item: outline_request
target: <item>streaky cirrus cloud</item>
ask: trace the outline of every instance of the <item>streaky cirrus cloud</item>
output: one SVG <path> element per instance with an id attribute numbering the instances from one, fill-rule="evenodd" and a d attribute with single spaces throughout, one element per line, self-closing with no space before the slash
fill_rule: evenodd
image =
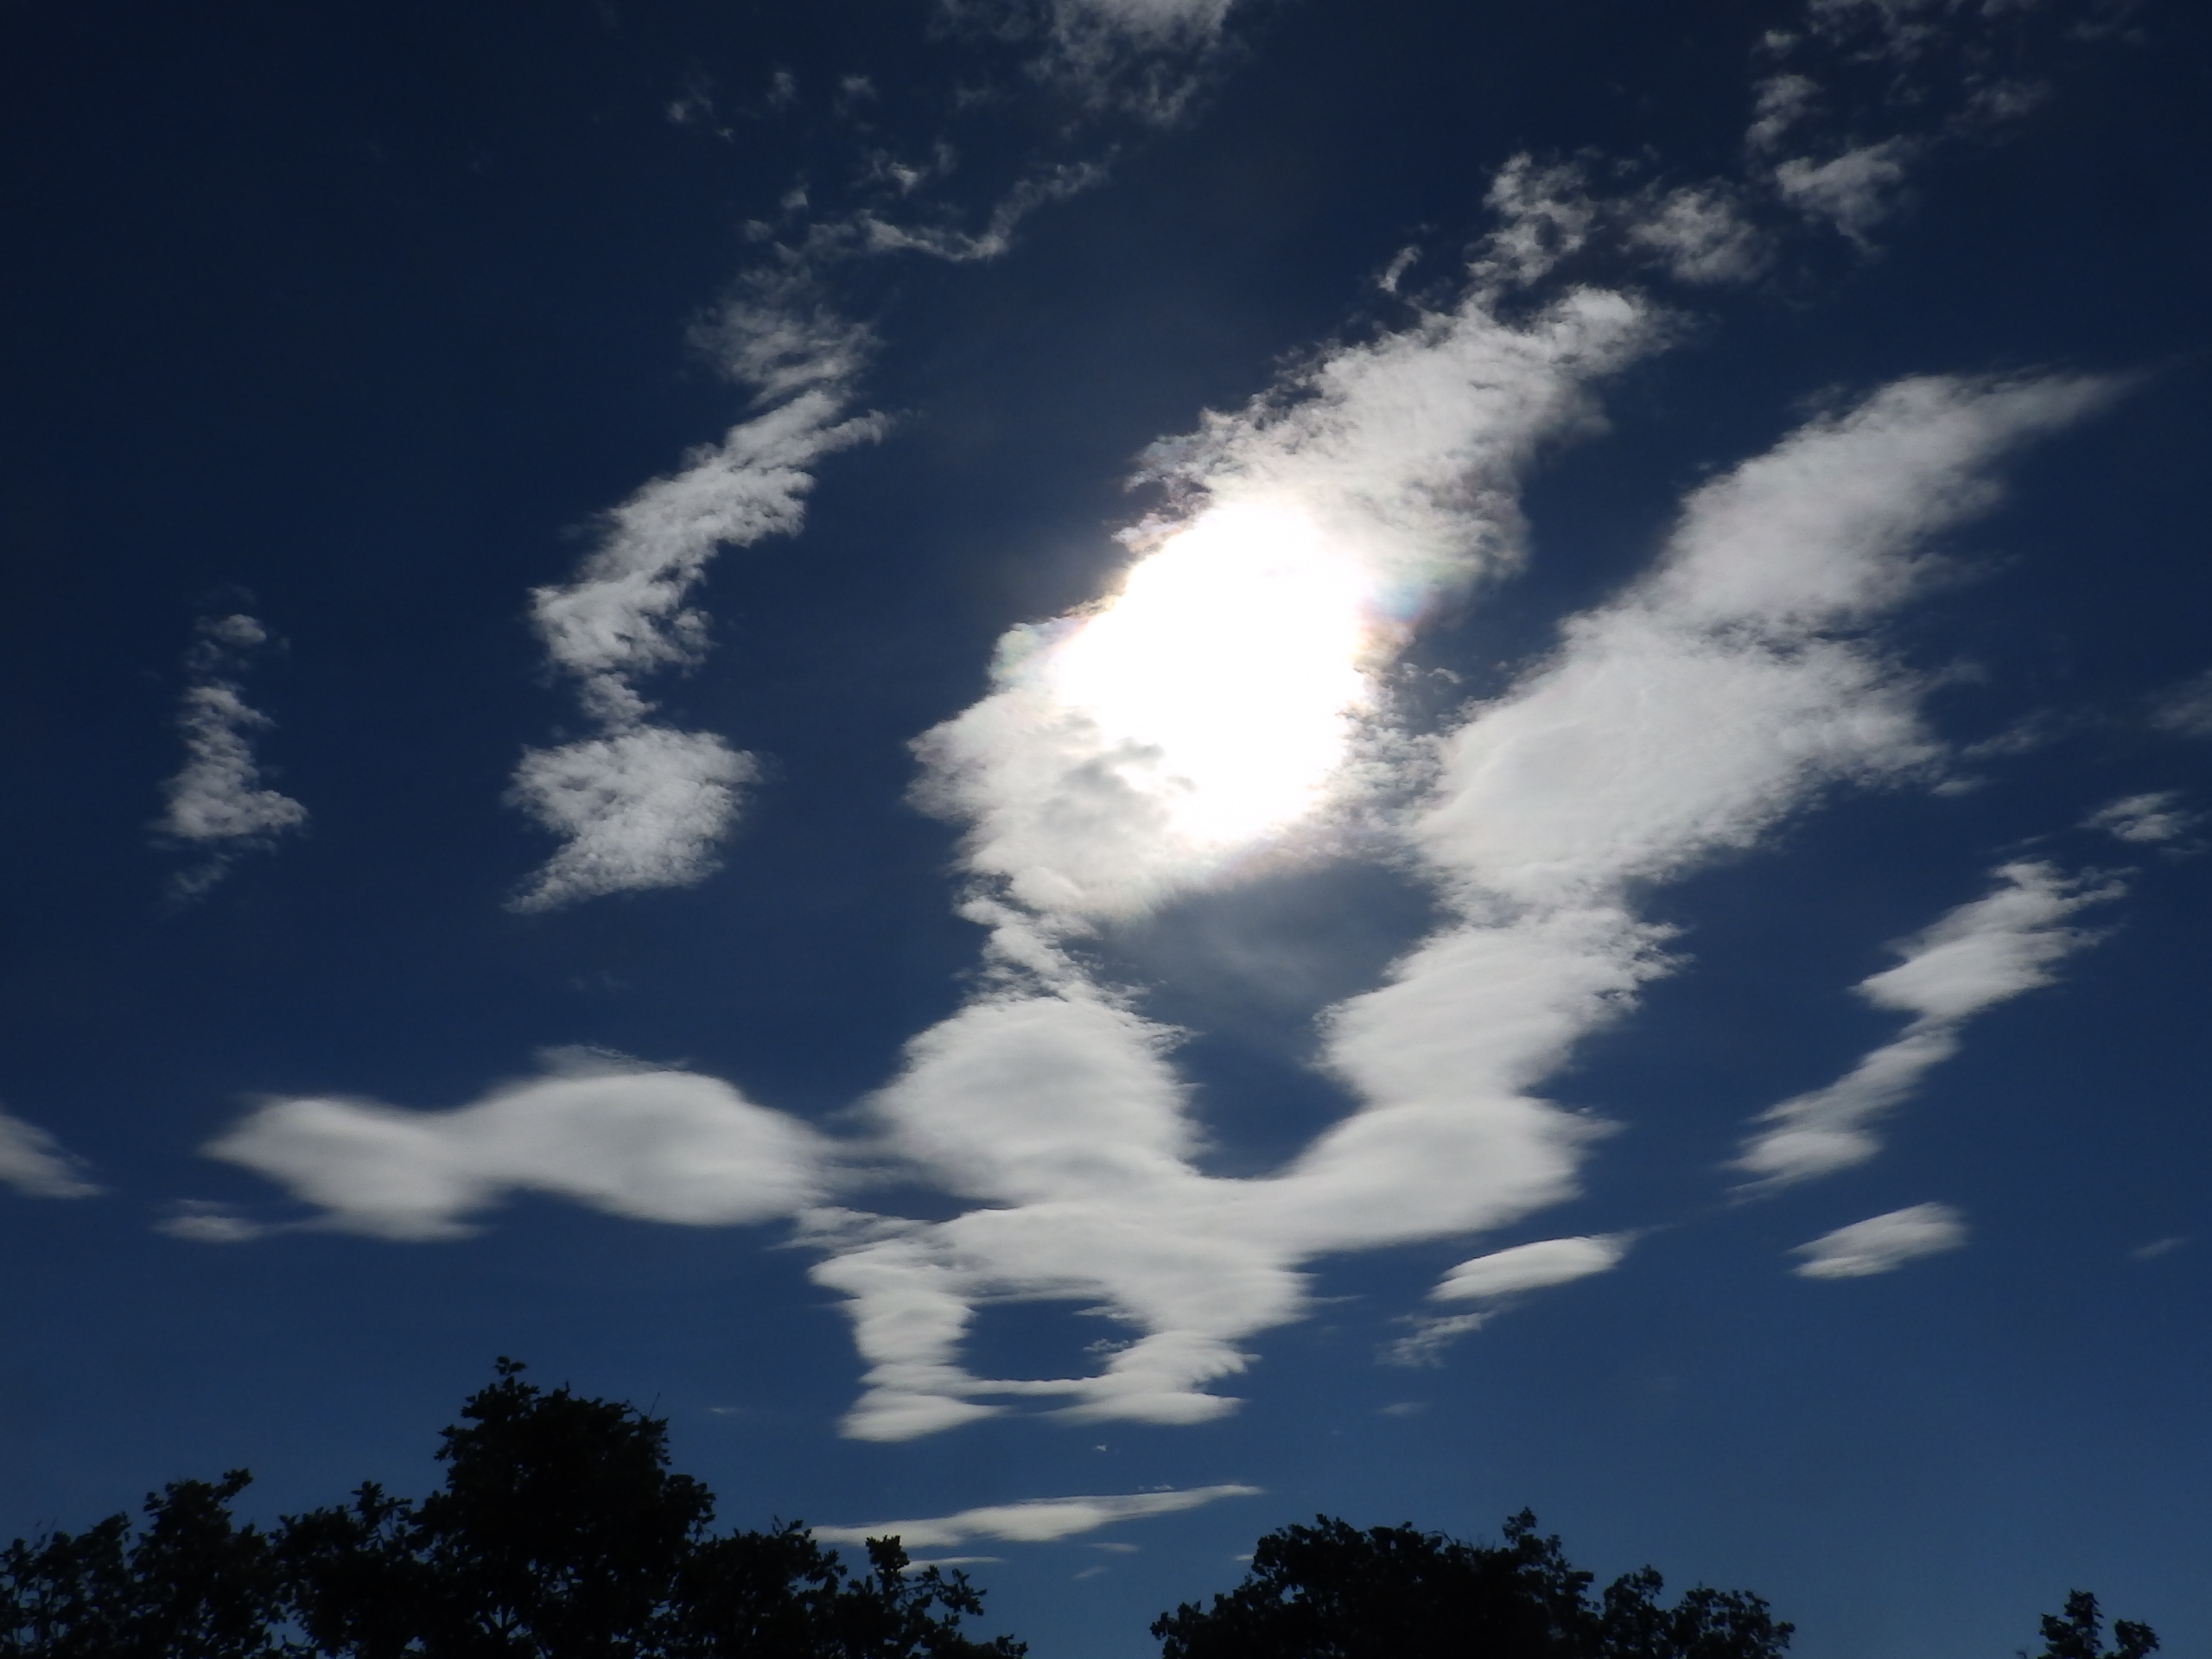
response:
<path id="1" fill-rule="evenodd" d="M 74 1198 L 95 1196 L 104 1190 L 89 1179 L 85 1160 L 66 1150 L 52 1134 L 10 1113 L 0 1111 L 0 1183 L 29 1198 Z"/>
<path id="2" fill-rule="evenodd" d="M 951 1548 L 979 1537 L 1024 1543 L 1049 1542 L 1099 1529 L 1119 1522 L 1185 1511 L 1227 1498 L 1262 1495 L 1263 1489 L 1252 1485 L 1225 1484 L 1197 1488 L 1108 1496 L 1034 1499 L 974 1508 L 934 1518 L 883 1522 L 864 1526 L 815 1526 L 815 1536 L 830 1543 L 860 1544 L 872 1538 L 895 1537 L 908 1549 Z"/>
<path id="3" fill-rule="evenodd" d="M 1732 1166 L 1748 1174 L 1756 1188 L 1770 1188 L 1823 1176 L 1869 1161 L 1882 1147 L 1873 1127 L 1916 1092 L 1929 1071 L 1956 1055 L 1966 1022 L 2005 1001 L 2055 982 L 2058 964 L 2098 936 L 2069 922 L 2082 909 L 2117 899 L 2126 889 L 2116 877 L 2067 874 L 2045 861 L 2023 861 L 1999 867 L 1993 892 L 1951 911 L 1924 932 L 1892 947 L 1903 959 L 1897 966 L 1871 976 L 1853 988 L 1860 997 L 1878 1007 L 1914 1016 L 1898 1037 L 1872 1050 L 1838 1081 L 1769 1108 L 1753 1121 L 1763 1127 L 1746 1140 Z"/>
<path id="4" fill-rule="evenodd" d="M 164 783 L 164 810 L 153 827 L 158 838 L 199 855 L 196 863 L 172 876 L 170 892 L 177 899 L 194 898 L 217 884 L 245 851 L 268 849 L 283 835 L 302 828 L 309 817 L 303 804 L 264 784 L 252 738 L 274 722 L 245 701 L 242 679 L 254 653 L 270 642 L 267 629 L 251 615 L 234 613 L 199 620 L 196 641 L 185 658 L 187 682 L 177 718 L 186 752 L 184 766 Z"/>
<path id="5" fill-rule="evenodd" d="M 1805 1258 L 1791 1271 L 1801 1277 L 1821 1279 L 1858 1278 L 1890 1272 L 1913 1260 L 1963 1247 L 1968 1240 L 1963 1216 L 1952 1205 L 1929 1202 L 1883 1214 L 1837 1229 L 1794 1249 L 1789 1253 Z"/>
<path id="6" fill-rule="evenodd" d="M 547 1075 L 495 1090 L 474 1104 L 447 1111 L 410 1111 L 360 1100 L 305 1096 L 269 1100 L 206 1148 L 207 1155 L 252 1169 L 322 1210 L 315 1226 L 407 1242 L 467 1236 L 480 1213 L 518 1192 L 554 1194 L 618 1215 L 677 1224 L 725 1225 L 786 1217 L 817 1200 L 823 1188 L 824 1143 L 798 1121 L 753 1104 L 721 1080 L 587 1050 L 549 1054 Z M 251 1236 L 234 1217 L 195 1208 L 172 1220 L 167 1230 L 209 1243 Z"/>

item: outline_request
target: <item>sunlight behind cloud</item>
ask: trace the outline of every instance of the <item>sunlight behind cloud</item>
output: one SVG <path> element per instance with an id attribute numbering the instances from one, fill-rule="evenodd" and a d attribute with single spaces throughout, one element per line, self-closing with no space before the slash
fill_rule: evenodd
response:
<path id="1" fill-rule="evenodd" d="M 1041 652 L 1033 671 L 1064 706 L 1090 719 L 1120 756 L 1115 768 L 1131 786 L 1162 803 L 1174 832 L 1208 850 L 1232 847 L 1282 828 L 1310 812 L 1345 756 L 1354 713 L 1371 700 L 1371 688 L 1359 664 L 1369 644 L 1370 583 L 1355 562 L 1325 544 L 1307 520 L 1287 511 L 1243 505 L 1211 510 L 1133 568 L 1122 594 Z"/>

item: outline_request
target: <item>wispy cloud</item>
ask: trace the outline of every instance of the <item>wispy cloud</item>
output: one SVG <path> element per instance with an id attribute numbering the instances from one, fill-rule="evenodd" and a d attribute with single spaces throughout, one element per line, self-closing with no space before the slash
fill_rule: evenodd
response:
<path id="1" fill-rule="evenodd" d="M 196 627 L 199 637 L 185 658 L 187 683 L 177 720 L 185 743 L 186 763 L 164 785 L 165 810 L 153 828 L 160 839 L 198 854 L 196 861 L 170 880 L 173 897 L 194 898 L 219 881 L 243 852 L 271 847 L 279 836 L 304 826 L 308 812 L 299 802 L 264 785 L 252 738 L 274 722 L 245 702 L 241 680 L 253 654 L 270 641 L 264 625 L 248 614 L 200 619 Z"/>
<path id="2" fill-rule="evenodd" d="M 1219 1484 L 1185 1490 L 1153 1491 L 1128 1495 L 1036 1499 L 975 1508 L 940 1517 L 885 1522 L 864 1526 L 818 1526 L 812 1529 L 816 1537 L 832 1543 L 857 1544 L 875 1537 L 897 1537 L 908 1549 L 950 1548 L 979 1538 L 1028 1543 L 1048 1542 L 1087 1533 L 1119 1522 L 1185 1511 L 1227 1498 L 1261 1495 L 1262 1488 L 1240 1484 Z"/>
<path id="3" fill-rule="evenodd" d="M 1896 211 L 1910 165 L 1917 157 L 1919 146 L 1909 138 L 1893 137 L 1850 149 L 1818 162 L 1804 157 L 1790 157 L 1778 163 L 1773 172 L 1774 183 L 1782 199 L 1809 217 L 1824 220 L 1860 246 L 1869 245 L 1871 232 Z"/>
<path id="4" fill-rule="evenodd" d="M 741 788 L 759 774 L 754 757 L 732 750 L 717 736 L 635 724 L 607 736 L 582 740 L 549 750 L 527 750 L 516 772 L 509 798 L 565 842 L 512 903 L 518 911 L 542 910 L 613 892 L 692 885 L 715 868 L 717 847 L 738 816 Z"/>
<path id="5" fill-rule="evenodd" d="M 2124 842 L 2135 845 L 2171 844 L 2183 840 L 2203 823 L 2203 816 L 2183 809 L 2177 791 L 2139 793 L 2120 798 L 2096 810 L 2083 821 L 2082 827 L 2103 831 Z"/>
<path id="6" fill-rule="evenodd" d="M 1095 109 L 1117 111 L 1157 125 L 1167 125 L 1182 118 L 1207 83 L 1234 0 L 942 0 L 945 14 L 1036 42 L 1029 72 L 1063 88 Z"/>
<path id="7" fill-rule="evenodd" d="M 37 1126 L 0 1110 L 0 1182 L 20 1194 L 35 1198 L 73 1198 L 93 1196 L 104 1190 L 89 1179 L 85 1160 L 67 1151 L 53 1135 Z"/>
<path id="8" fill-rule="evenodd" d="M 1864 1164 L 1881 1149 L 1873 1127 L 1916 1091 L 1929 1071 L 1959 1052 L 1961 1028 L 1974 1017 L 2021 994 L 2054 982 L 2058 963 L 2096 937 L 2069 923 L 2078 911 L 2119 898 L 2125 889 L 2115 878 L 2067 874 L 2045 861 L 2021 861 L 1999 867 L 1997 888 L 1986 897 L 1955 908 L 1924 932 L 1894 947 L 1904 960 L 1853 988 L 1872 1005 L 1914 1016 L 1899 1037 L 1872 1051 L 1839 1081 L 1769 1108 L 1755 1122 L 1765 1126 L 1746 1141 L 1734 1164 L 1763 1188 L 1791 1184 Z"/>
<path id="9" fill-rule="evenodd" d="M 1963 1247 L 1967 1240 L 1967 1230 L 1960 1211 L 1947 1204 L 1929 1203 L 1903 1208 L 1845 1226 L 1793 1249 L 1790 1254 L 1805 1258 L 1791 1271 L 1802 1277 L 1827 1279 L 1863 1277 L 1889 1272 L 1913 1260 Z"/>
<path id="10" fill-rule="evenodd" d="M 600 543 L 571 582 L 534 591 L 531 613 L 551 664 L 572 678 L 596 734 L 551 749 L 525 751 L 508 798 L 564 843 L 512 901 L 517 910 L 543 910 L 612 892 L 692 885 L 716 868 L 716 849 L 738 816 L 741 787 L 757 776 L 757 761 L 714 735 L 658 726 L 638 683 L 656 671 L 691 667 L 704 656 L 709 625 L 689 598 L 718 550 L 798 531 L 821 458 L 880 435 L 879 417 L 849 414 L 850 381 L 865 353 L 865 336 L 801 305 L 801 291 L 751 289 L 722 314 L 712 338 L 732 374 L 783 400 L 731 429 L 720 443 L 694 451 L 681 472 L 652 481 L 607 516 Z"/>
<path id="11" fill-rule="evenodd" d="M 2212 738 L 2212 671 L 2207 671 L 2182 683 L 2156 699 L 2152 711 L 2153 726 L 2177 735 L 2193 738 Z"/>
<path id="12" fill-rule="evenodd" d="M 1452 1269 L 1429 1294 L 1433 1301 L 1480 1304 L 1479 1311 L 1408 1319 L 1412 1332 L 1386 1346 L 1382 1356 L 1385 1363 L 1411 1367 L 1439 1363 L 1442 1351 L 1457 1338 L 1483 1327 L 1500 1307 L 1523 1293 L 1563 1285 L 1612 1268 L 1624 1258 L 1634 1236 L 1619 1234 L 1550 1239 L 1510 1248 L 1471 1259 Z"/>
<path id="13" fill-rule="evenodd" d="M 742 809 L 741 788 L 759 777 L 757 760 L 713 734 L 676 730 L 658 721 L 642 685 L 652 675 L 695 668 L 709 651 L 709 621 L 692 596 L 719 552 L 799 531 L 820 462 L 837 452 L 883 436 L 887 423 L 855 408 L 876 336 L 836 303 L 837 273 L 855 261 L 908 254 L 958 264 L 996 260 L 1012 251 L 1018 228 L 1034 212 L 1103 183 L 1113 149 L 1069 158 L 1034 155 L 979 213 L 931 194 L 956 167 L 955 148 L 942 136 L 907 160 L 878 146 L 864 150 L 853 196 L 818 213 L 804 183 L 785 194 L 780 220 L 748 226 L 765 247 L 714 315 L 693 329 L 694 342 L 754 396 L 755 414 L 605 515 L 597 546 L 570 581 L 533 591 L 530 614 L 553 670 L 571 680 L 593 732 L 558 747 L 525 751 L 506 798 L 563 844 L 510 901 L 516 910 L 541 911 L 616 892 L 691 886 L 711 873 Z M 1219 35 L 1230 0 L 1055 0 L 1040 7 L 968 0 L 946 10 L 1028 30 L 1046 47 L 1036 68 L 1077 88 L 1090 103 L 1166 123 L 1183 108 Z M 866 77 L 847 76 L 834 95 L 842 112 L 878 96 Z M 767 103 L 772 111 L 799 102 L 798 82 L 779 71 Z M 696 92 L 671 108 L 671 119 L 687 125 L 712 108 Z"/>

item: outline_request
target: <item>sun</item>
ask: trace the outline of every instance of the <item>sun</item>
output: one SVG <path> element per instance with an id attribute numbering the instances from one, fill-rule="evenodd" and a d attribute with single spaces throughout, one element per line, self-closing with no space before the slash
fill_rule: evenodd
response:
<path id="1" fill-rule="evenodd" d="M 1207 851 L 1222 851 L 1276 832 L 1313 811 L 1345 759 L 1357 714 L 1373 701 L 1374 687 L 1362 664 L 1371 650 L 1376 598 L 1371 577 L 1295 511 L 1261 505 L 1224 505 L 1209 510 L 1131 568 L 1122 592 L 1053 645 L 1038 665 L 1045 685 L 1062 707 L 1087 717 L 1113 749 L 1123 780 L 1160 802 L 1177 836 Z"/>

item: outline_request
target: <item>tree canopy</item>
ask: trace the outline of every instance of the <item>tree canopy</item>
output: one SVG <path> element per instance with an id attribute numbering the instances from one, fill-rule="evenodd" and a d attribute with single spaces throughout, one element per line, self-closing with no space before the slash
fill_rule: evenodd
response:
<path id="1" fill-rule="evenodd" d="M 1151 1626 L 1166 1659 L 1780 1659 L 1793 1627 L 1773 1620 L 1764 1600 L 1746 1592 L 1695 1588 L 1670 1606 L 1658 1600 L 1663 1580 L 1649 1567 L 1617 1580 L 1595 1600 L 1589 1593 L 1594 1575 L 1571 1567 L 1557 1537 L 1541 1535 L 1534 1516 L 1525 1510 L 1506 1522 L 1502 1543 L 1484 1546 L 1403 1526 L 1360 1529 L 1326 1516 L 1269 1534 L 1257 1543 L 1245 1581 L 1206 1608 L 1186 1603 Z"/>
<path id="2" fill-rule="evenodd" d="M 2076 1589 L 2069 1592 L 2062 1614 L 2044 1616 L 2040 1624 L 2045 1649 L 2035 1659 L 2142 1659 L 2160 1646 L 2158 1637 L 2147 1624 L 2126 1620 L 2117 1620 L 2113 1626 L 2114 1647 L 2107 1652 L 2101 1644 L 2101 1616 L 2095 1595 Z"/>
<path id="3" fill-rule="evenodd" d="M 868 1540 L 865 1570 L 851 1570 L 796 1521 L 753 1531 L 716 1531 L 713 1493 L 670 1466 L 666 1422 L 632 1407 L 526 1382 L 520 1363 L 501 1358 L 495 1380 L 467 1400 L 439 1448 L 442 1484 L 416 1501 L 364 1484 L 346 1503 L 284 1517 L 266 1530 L 232 1513 L 251 1475 L 174 1482 L 145 1500 L 143 1522 L 117 1513 L 75 1534 L 56 1530 L 0 1551 L 0 1659 L 1022 1659 L 1024 1643 L 967 1637 L 960 1624 L 982 1605 L 963 1574 L 912 1566 L 896 1538 Z M 1668 1604 L 1660 1573 L 1646 1567 L 1592 1594 L 1593 1581 L 1526 1510 L 1507 1521 L 1498 1544 L 1471 1543 L 1404 1525 L 1360 1529 L 1326 1516 L 1262 1537 L 1244 1581 L 1204 1608 L 1186 1602 L 1153 1624 L 1163 1659 L 1783 1659 L 1792 1632 L 1756 1594 L 1697 1586 Z M 2118 1620 L 2107 1651 L 2096 1598 L 2077 1590 L 2042 1624 L 2044 1659 L 2145 1659 L 2159 1643 L 2148 1625 Z"/>
<path id="4" fill-rule="evenodd" d="M 713 1531 L 714 1496 L 696 1479 L 670 1471 L 665 1421 L 623 1405 L 528 1383 L 518 1362 L 501 1360 L 497 1380 L 464 1403 L 461 1422 L 443 1431 L 444 1484 L 418 1503 L 363 1484 L 347 1504 L 284 1517 L 272 1530 L 236 1522 L 229 1507 L 251 1478 L 238 1470 L 219 1483 L 178 1481 L 147 1500 L 143 1527 L 118 1513 L 76 1535 L 56 1531 L 0 1554 L 0 1656 L 19 1659 L 1019 1659 L 1026 1646 L 1005 1637 L 977 1642 L 958 1629 L 982 1600 L 960 1573 L 912 1568 L 896 1540 L 870 1540 L 868 1570 L 853 1573 L 795 1522 L 763 1531 Z"/>

